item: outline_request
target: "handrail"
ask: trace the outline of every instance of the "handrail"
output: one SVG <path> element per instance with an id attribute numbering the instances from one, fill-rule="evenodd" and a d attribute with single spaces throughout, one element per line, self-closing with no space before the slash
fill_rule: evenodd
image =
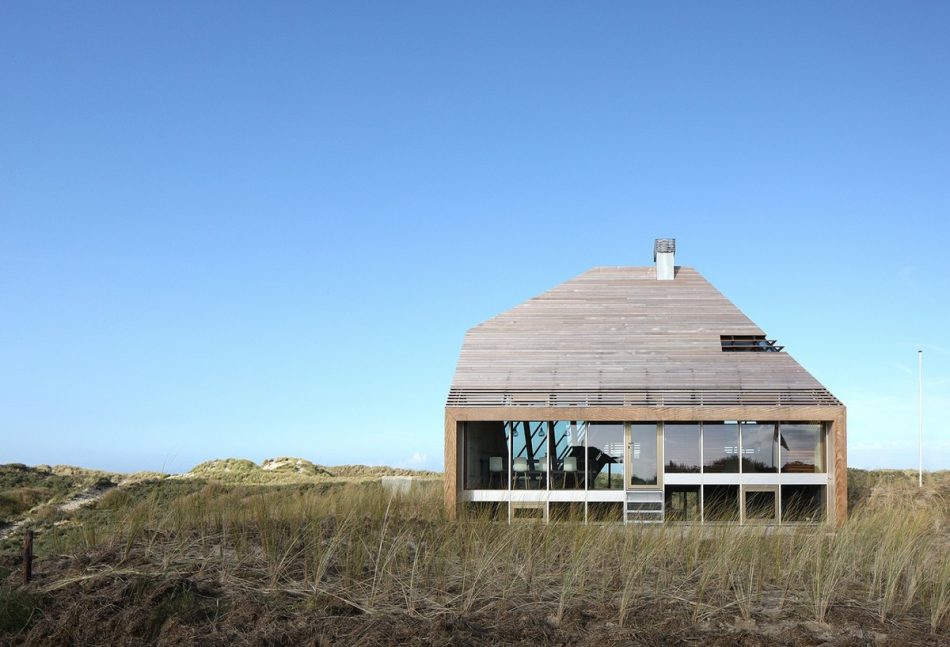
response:
<path id="1" fill-rule="evenodd" d="M 544 389 L 518 389 L 462 388 L 452 387 L 448 395 L 446 407 L 625 407 L 722 406 L 840 406 L 841 402 L 825 388 L 762 389 L 735 389 L 712 388 L 670 389 L 607 389 L 601 390 L 567 389 L 550 390 Z"/>

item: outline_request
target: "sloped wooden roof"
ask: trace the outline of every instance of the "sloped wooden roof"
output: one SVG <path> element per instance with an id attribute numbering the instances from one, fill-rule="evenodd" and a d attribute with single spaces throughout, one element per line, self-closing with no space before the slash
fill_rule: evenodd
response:
<path id="1" fill-rule="evenodd" d="M 824 387 L 786 352 L 722 352 L 720 335 L 762 335 L 766 334 L 693 268 L 678 266 L 674 280 L 656 281 L 654 267 L 598 267 L 586 272 L 467 331 L 450 391 L 449 405 L 453 404 L 453 395 L 485 393 L 493 396 L 508 393 L 585 393 L 724 393 L 820 394 L 815 403 L 837 403 Z M 455 397 L 457 407 L 466 404 Z"/>

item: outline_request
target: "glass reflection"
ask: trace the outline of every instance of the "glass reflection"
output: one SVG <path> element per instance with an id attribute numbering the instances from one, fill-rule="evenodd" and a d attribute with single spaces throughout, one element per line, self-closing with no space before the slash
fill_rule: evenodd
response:
<path id="1" fill-rule="evenodd" d="M 781 488 L 782 522 L 818 522 L 824 519 L 824 507 L 825 487 L 818 485 L 783 485 Z"/>
<path id="2" fill-rule="evenodd" d="M 700 425 L 696 423 L 664 423 L 664 446 L 665 472 L 670 473 L 697 473 L 701 472 L 700 447 Z"/>
<path id="3" fill-rule="evenodd" d="M 775 522 L 777 509 L 776 498 L 776 492 L 773 490 L 746 490 L 744 494 L 745 498 L 745 518 L 746 522 L 760 522 L 764 521 L 771 522 Z"/>
<path id="4" fill-rule="evenodd" d="M 588 432 L 588 469 L 591 489 L 624 489 L 624 423 L 589 423 Z"/>
<path id="5" fill-rule="evenodd" d="M 826 471 L 825 463 L 824 436 L 821 423 L 780 424 L 780 439 L 782 472 L 789 473 L 822 473 Z"/>
<path id="6" fill-rule="evenodd" d="M 777 471 L 778 461 L 778 441 L 776 424 L 741 423 L 740 427 L 742 439 L 742 472 L 747 473 L 773 473 Z"/>
<path id="7" fill-rule="evenodd" d="M 508 423 L 512 446 L 511 459 L 511 477 L 512 489 L 545 489 L 547 485 L 548 461 L 549 423 L 538 421 L 519 421 Z"/>
<path id="8" fill-rule="evenodd" d="M 739 509 L 739 485 L 703 485 L 703 512 L 705 521 L 715 522 L 719 521 L 738 522 L 740 518 Z"/>
<path id="9" fill-rule="evenodd" d="M 658 460 L 657 451 L 657 423 L 631 423 L 630 449 L 631 471 L 631 485 L 635 486 L 642 485 L 656 485 L 658 474 L 657 464 Z"/>
<path id="10" fill-rule="evenodd" d="M 463 447 L 464 457 L 464 489 L 508 489 L 508 430 L 504 422 L 465 422 Z"/>
<path id="11" fill-rule="evenodd" d="M 666 519 L 673 522 L 682 521 L 700 521 L 700 506 L 699 485 L 687 485 L 685 486 L 666 486 L 665 490 L 666 504 Z"/>
<path id="12" fill-rule="evenodd" d="M 738 446 L 738 424 L 734 422 L 722 423 L 705 422 L 703 426 L 703 453 L 704 471 L 712 473 L 738 473 L 739 469 Z"/>
<path id="13" fill-rule="evenodd" d="M 586 422 L 568 421 L 558 421 L 553 423 L 553 450 L 551 454 L 551 464 L 550 485 L 551 489 L 584 489 L 586 469 L 585 441 L 587 433 L 587 426 Z"/>

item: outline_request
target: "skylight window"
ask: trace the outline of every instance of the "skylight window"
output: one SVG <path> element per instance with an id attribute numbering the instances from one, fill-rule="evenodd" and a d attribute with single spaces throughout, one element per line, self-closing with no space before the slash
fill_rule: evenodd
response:
<path id="1" fill-rule="evenodd" d="M 720 335 L 722 352 L 780 352 L 784 347 L 776 344 L 776 340 L 769 340 L 763 335 Z"/>

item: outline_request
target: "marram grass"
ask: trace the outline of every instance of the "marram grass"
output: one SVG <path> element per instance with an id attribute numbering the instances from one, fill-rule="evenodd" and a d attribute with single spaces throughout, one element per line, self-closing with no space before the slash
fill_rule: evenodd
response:
<path id="1" fill-rule="evenodd" d="M 475 613 L 511 603 L 546 615 L 556 625 L 571 607 L 613 609 L 614 620 L 622 626 L 635 608 L 656 599 L 679 600 L 697 621 L 725 611 L 748 619 L 764 610 L 779 608 L 785 616 L 825 622 L 831 609 L 844 604 L 871 610 L 882 620 L 911 615 L 926 619 L 933 632 L 946 630 L 950 624 L 950 516 L 945 496 L 931 490 L 925 506 L 915 491 L 895 487 L 858 506 L 844 527 L 802 526 L 775 528 L 718 526 L 630 527 L 571 523 L 503 523 L 475 514 L 451 523 L 444 518 L 440 483 L 425 484 L 410 496 L 393 497 L 375 483 L 303 488 L 234 486 L 210 483 L 164 483 L 151 488 L 146 484 L 112 492 L 77 523 L 47 537 L 46 550 L 61 554 L 84 552 L 146 572 L 193 571 L 196 567 L 226 586 L 256 588 L 332 600 L 367 613 L 396 611 L 425 616 Z"/>

